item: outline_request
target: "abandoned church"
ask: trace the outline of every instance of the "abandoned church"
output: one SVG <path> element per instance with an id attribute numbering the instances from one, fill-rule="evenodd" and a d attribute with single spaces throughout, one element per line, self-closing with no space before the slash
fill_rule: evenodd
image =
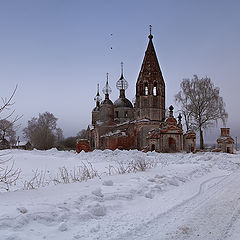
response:
<path id="1" fill-rule="evenodd" d="M 109 149 L 113 150 L 118 149 L 135 149 L 147 151 L 168 152 L 177 152 L 185 150 L 186 152 L 194 151 L 195 147 L 196 135 L 192 132 L 183 133 L 181 119 L 181 115 L 175 118 L 173 112 L 173 106 L 169 106 L 167 116 L 165 116 L 165 84 L 153 43 L 153 37 L 150 29 L 149 41 L 138 77 L 136 84 L 136 94 L 134 103 L 128 100 L 125 92 L 129 84 L 124 77 L 123 72 L 123 66 L 122 66 L 120 79 L 117 81 L 116 86 L 120 93 L 118 99 L 113 103 L 110 98 L 111 88 L 110 89 L 107 74 L 106 84 L 103 90 L 105 96 L 102 102 L 99 92 L 99 86 L 95 99 L 96 105 L 92 112 L 92 123 L 88 128 L 89 141 L 90 149 Z"/>

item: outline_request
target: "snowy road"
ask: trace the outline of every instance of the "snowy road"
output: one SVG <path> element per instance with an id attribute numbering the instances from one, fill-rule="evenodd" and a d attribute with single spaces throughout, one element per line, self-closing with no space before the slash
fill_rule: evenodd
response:
<path id="1" fill-rule="evenodd" d="M 182 203 L 172 208 L 168 211 L 158 216 L 147 224 L 138 227 L 132 231 L 122 236 L 120 236 L 116 239 L 139 239 L 143 240 L 147 239 L 158 240 L 168 240 L 173 239 L 182 240 L 186 239 L 213 240 L 224 240 L 229 239 L 234 240 L 238 239 L 239 235 L 240 213 L 240 191 L 239 187 L 240 179 L 240 171 L 230 175 L 211 178 L 203 182 L 200 186 L 199 192 L 195 195 Z"/>

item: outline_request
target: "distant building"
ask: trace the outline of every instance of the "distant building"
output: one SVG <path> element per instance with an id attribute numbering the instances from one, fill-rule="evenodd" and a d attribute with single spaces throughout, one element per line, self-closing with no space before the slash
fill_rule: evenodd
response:
<path id="1" fill-rule="evenodd" d="M 218 149 L 222 151 L 222 152 L 229 153 L 233 153 L 234 141 L 234 140 L 230 135 L 230 128 L 221 128 L 221 136 L 217 139 Z"/>
<path id="2" fill-rule="evenodd" d="M 12 149 L 19 149 L 28 150 L 32 150 L 33 148 L 32 144 L 28 141 L 24 142 L 26 141 L 17 141 L 17 145 L 13 146 L 12 145 Z"/>
<path id="3" fill-rule="evenodd" d="M 110 99 L 111 88 L 109 86 L 108 74 L 106 84 L 103 90 L 105 98 L 102 102 L 99 92 L 99 87 L 95 98 L 96 106 L 92 112 L 92 124 L 88 127 L 89 137 L 90 149 L 113 149 L 135 149 L 148 151 L 167 152 L 177 152 L 185 150 L 188 151 L 195 151 L 195 133 L 183 135 L 181 116 L 180 114 L 177 121 L 173 114 L 173 106 L 169 106 L 169 112 L 167 118 L 165 115 L 165 84 L 154 47 L 152 39 L 153 37 L 150 30 L 149 41 L 147 48 L 139 74 L 136 85 L 136 99 L 133 105 L 126 97 L 125 91 L 129 85 L 123 75 L 123 64 L 122 66 L 120 79 L 117 81 L 116 86 L 120 93 L 118 99 L 113 103 Z"/>

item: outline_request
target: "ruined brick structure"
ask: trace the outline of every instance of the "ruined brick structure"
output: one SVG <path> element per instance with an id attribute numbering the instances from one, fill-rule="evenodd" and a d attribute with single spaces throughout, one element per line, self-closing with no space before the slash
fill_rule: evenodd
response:
<path id="1" fill-rule="evenodd" d="M 119 97 L 114 103 L 110 100 L 109 96 L 111 92 L 107 76 L 106 84 L 103 90 L 105 98 L 102 102 L 99 92 L 99 87 L 95 98 L 96 106 L 92 112 L 92 124 L 88 127 L 89 135 L 89 141 L 91 150 L 96 149 L 135 149 L 148 151 L 169 152 L 177 152 L 186 149 L 195 150 L 195 135 L 194 133 L 183 136 L 183 131 L 181 121 L 181 115 L 178 116 L 178 122 L 173 115 L 173 106 L 169 107 L 168 117 L 165 116 L 165 84 L 154 47 L 152 39 L 153 37 L 150 31 L 148 44 L 136 85 L 136 99 L 134 105 L 126 98 L 125 94 L 128 84 L 123 75 L 123 67 L 122 67 L 120 79 L 118 80 L 116 85 L 120 93 Z M 184 139 L 190 139 L 185 145 Z"/>
<path id="2" fill-rule="evenodd" d="M 90 150 L 89 142 L 88 139 L 78 139 L 76 145 L 76 152 L 79 153 L 82 151 L 89 152 Z"/>
<path id="3" fill-rule="evenodd" d="M 221 128 L 221 136 L 217 139 L 218 149 L 222 151 L 223 152 L 227 153 L 231 153 L 235 152 L 233 150 L 234 140 L 230 135 L 230 128 Z"/>

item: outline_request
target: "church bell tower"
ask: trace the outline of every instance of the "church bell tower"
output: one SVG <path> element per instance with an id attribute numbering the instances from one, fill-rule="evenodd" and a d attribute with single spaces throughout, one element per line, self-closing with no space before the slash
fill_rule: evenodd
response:
<path id="1" fill-rule="evenodd" d="M 152 41 L 153 37 L 151 33 L 151 24 L 150 29 L 149 42 L 145 54 L 139 75 L 137 80 L 136 87 L 136 101 L 135 103 L 136 117 L 138 120 L 143 119 L 148 119 L 154 121 L 163 121 L 165 118 L 165 85 L 161 70 L 158 61 L 156 53 Z"/>

